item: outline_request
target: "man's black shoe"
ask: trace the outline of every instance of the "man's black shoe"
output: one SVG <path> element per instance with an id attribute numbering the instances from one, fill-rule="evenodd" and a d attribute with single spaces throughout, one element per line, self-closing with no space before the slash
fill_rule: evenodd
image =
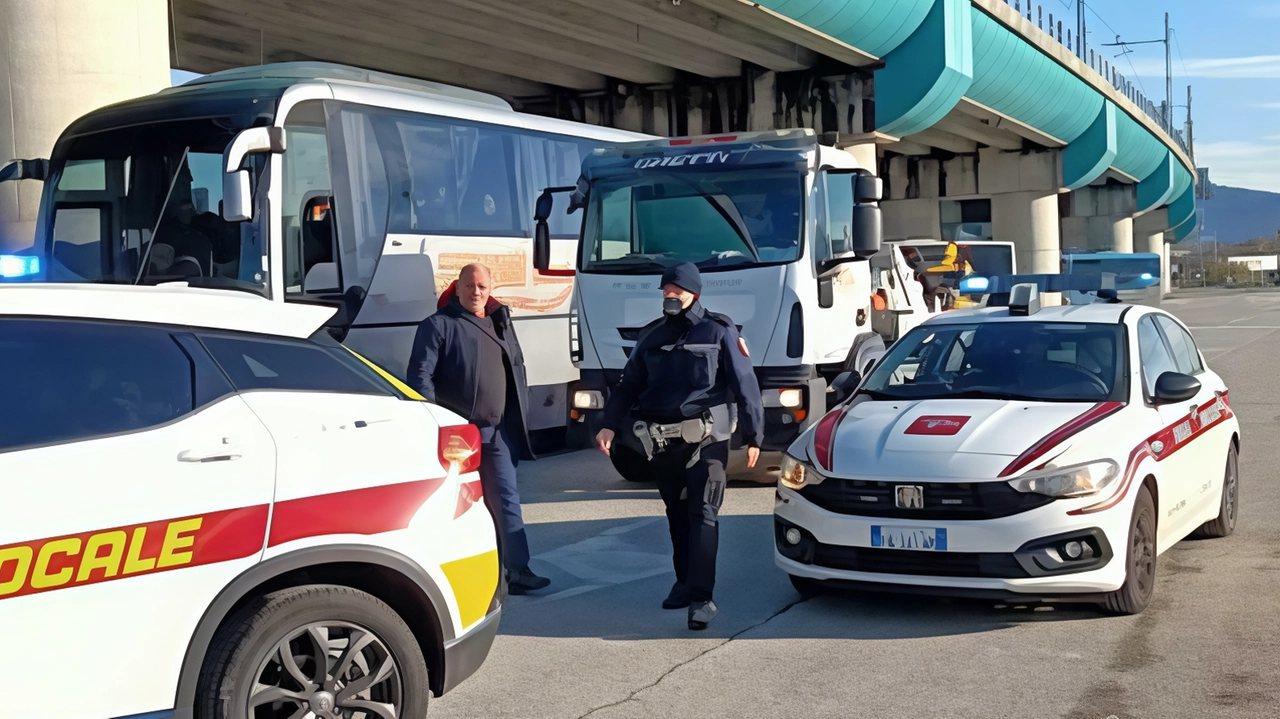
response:
<path id="1" fill-rule="evenodd" d="M 517 570 L 507 573 L 508 593 L 512 595 L 523 595 L 530 591 L 538 590 L 547 587 L 550 583 L 550 579 L 535 575 L 527 566 Z"/>
<path id="2" fill-rule="evenodd" d="M 668 596 L 662 601 L 662 608 L 667 609 L 678 609 L 688 607 L 691 603 L 688 589 L 681 583 L 677 582 L 673 586 Z"/>
<path id="3" fill-rule="evenodd" d="M 692 630 L 702 630 L 706 628 L 709 623 L 718 613 L 718 609 L 712 600 L 691 603 L 688 616 L 688 627 Z"/>

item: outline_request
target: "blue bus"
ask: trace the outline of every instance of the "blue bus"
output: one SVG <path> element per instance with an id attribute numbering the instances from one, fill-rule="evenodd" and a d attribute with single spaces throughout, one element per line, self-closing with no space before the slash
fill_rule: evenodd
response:
<path id="1" fill-rule="evenodd" d="M 1154 253 L 1128 253 L 1081 250 L 1063 250 L 1062 273 L 1069 275 L 1090 275 L 1099 277 L 1102 287 L 1113 287 L 1123 302 L 1159 307 L 1162 298 L 1161 277 L 1162 256 Z M 1088 304 L 1097 299 L 1089 293 L 1071 291 L 1066 294 L 1070 304 Z"/>

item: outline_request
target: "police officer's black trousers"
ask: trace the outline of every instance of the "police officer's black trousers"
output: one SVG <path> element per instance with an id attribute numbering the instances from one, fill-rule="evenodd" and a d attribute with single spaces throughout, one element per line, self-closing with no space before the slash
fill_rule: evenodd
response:
<path id="1" fill-rule="evenodd" d="M 710 601 L 714 589 L 718 540 L 718 514 L 723 501 L 726 483 L 725 469 L 729 450 L 729 441 L 716 442 L 702 448 L 699 459 L 686 468 L 697 446 L 677 440 L 668 449 L 655 455 L 651 465 L 652 473 L 665 505 L 673 546 L 673 562 L 677 580 L 688 588 L 691 601 Z"/>

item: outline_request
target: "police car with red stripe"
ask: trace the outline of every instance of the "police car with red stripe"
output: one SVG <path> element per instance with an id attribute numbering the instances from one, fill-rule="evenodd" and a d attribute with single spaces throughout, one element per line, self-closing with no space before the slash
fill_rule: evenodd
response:
<path id="1" fill-rule="evenodd" d="M 1159 309 L 1123 304 L 1089 278 L 1049 275 L 973 278 L 968 291 L 987 290 L 985 307 L 938 314 L 903 336 L 865 378 L 844 376 L 834 384 L 849 395 L 791 445 L 783 459 L 775 508 L 775 560 L 802 593 L 835 586 L 1022 600 L 1095 602 L 1111 613 L 1138 614 L 1150 603 L 1160 554 L 1187 536 L 1222 537 L 1232 533 L 1238 510 L 1240 429 L 1223 380 L 1208 367 L 1185 325 Z M 1041 301 L 1055 293 L 1093 289 L 1091 304 L 1056 306 Z"/>
<path id="2" fill-rule="evenodd" d="M 254 295 L 172 286 L 52 285 L 0 286 L 0 376 L 5 384 L 0 422 L 0 618 L 7 648 L 0 659 L 8 715 L 81 718 L 423 717 L 430 696 L 444 693 L 474 672 L 487 656 L 497 629 L 503 596 L 494 525 L 479 490 L 479 432 L 458 415 L 423 401 L 410 389 L 333 340 L 322 328 L 335 311 L 327 306 L 272 302 Z"/>

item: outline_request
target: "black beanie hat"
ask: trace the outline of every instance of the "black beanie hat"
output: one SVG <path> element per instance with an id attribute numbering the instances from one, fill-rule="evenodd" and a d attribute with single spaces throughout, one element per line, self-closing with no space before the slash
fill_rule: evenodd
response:
<path id="1" fill-rule="evenodd" d="M 702 287 L 699 269 L 693 263 L 684 262 L 667 268 L 661 278 L 661 285 L 673 284 L 695 295 L 700 295 Z"/>

